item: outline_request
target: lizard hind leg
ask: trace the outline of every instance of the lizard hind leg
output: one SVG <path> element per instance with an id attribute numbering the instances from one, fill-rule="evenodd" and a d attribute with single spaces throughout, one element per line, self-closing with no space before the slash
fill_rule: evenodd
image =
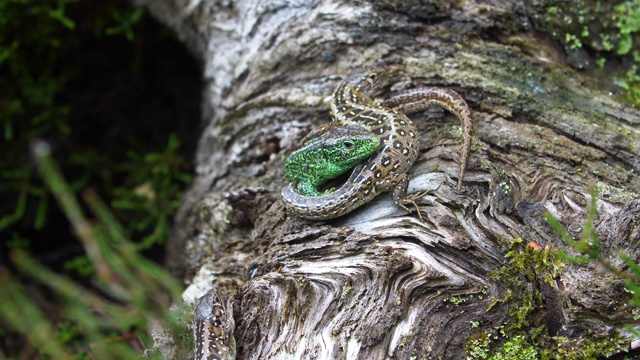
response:
<path id="1" fill-rule="evenodd" d="M 396 205 L 401 207 L 408 212 L 412 214 L 412 210 L 408 206 L 413 206 L 416 210 L 421 222 L 424 222 L 420 209 L 416 201 L 421 198 L 428 194 L 431 191 L 422 191 L 408 195 L 407 193 L 408 185 L 408 177 L 406 173 L 404 173 L 398 176 L 397 183 L 393 193 L 393 199 Z"/>

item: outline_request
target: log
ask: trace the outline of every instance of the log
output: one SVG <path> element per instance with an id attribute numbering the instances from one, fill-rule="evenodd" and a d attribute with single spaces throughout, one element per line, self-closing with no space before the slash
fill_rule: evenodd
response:
<path id="1" fill-rule="evenodd" d="M 600 263 L 574 264 L 559 259 L 556 250 L 577 254 L 549 225 L 544 215 L 550 213 L 578 240 L 586 223 L 592 185 L 597 191 L 595 228 L 600 242 L 600 256 L 619 272 L 627 269 L 617 254 L 622 250 L 638 263 L 640 255 L 640 113 L 576 65 L 575 56 L 546 30 L 545 13 L 552 2 L 494 0 L 490 2 L 406 1 L 282 1 L 228 0 L 222 1 L 136 0 L 175 32 L 203 64 L 203 129 L 196 156 L 197 175 L 184 200 L 167 247 L 168 266 L 189 285 L 184 297 L 192 301 L 213 286 L 233 301 L 238 359 L 481 359 L 480 351 L 498 352 L 509 343 L 523 354 L 581 354 L 590 359 L 624 350 L 635 340 L 624 329 L 625 324 L 637 324 L 622 279 L 602 269 Z M 381 95 L 421 86 L 447 87 L 460 93 L 473 110 L 475 134 L 462 191 L 455 190 L 461 142 L 459 120 L 438 107 L 410 116 L 420 131 L 421 154 L 411 170 L 409 193 L 430 190 L 419 202 L 424 221 L 396 206 L 388 193 L 344 217 L 322 222 L 301 219 L 285 210 L 279 192 L 286 183 L 281 164 L 312 128 L 331 121 L 326 100 L 340 80 L 361 66 L 394 64 L 404 67 L 404 77 Z"/>

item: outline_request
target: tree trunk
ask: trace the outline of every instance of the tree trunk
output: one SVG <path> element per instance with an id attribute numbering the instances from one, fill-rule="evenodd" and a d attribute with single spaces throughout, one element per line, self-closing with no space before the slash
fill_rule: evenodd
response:
<path id="1" fill-rule="evenodd" d="M 585 226 L 590 198 L 589 187 L 595 184 L 598 196 L 595 224 L 602 258 L 619 270 L 626 269 L 616 253 L 623 251 L 637 262 L 640 256 L 640 155 L 640 113 L 603 91 L 592 78 L 574 69 L 590 58 L 589 52 L 567 53 L 551 33 L 543 32 L 552 1 L 366 1 L 320 0 L 280 1 L 230 0 L 226 1 L 136 0 L 173 29 L 203 63 L 206 86 L 203 97 L 204 128 L 196 157 L 197 176 L 179 213 L 168 247 L 169 267 L 191 284 L 184 297 L 192 299 L 214 286 L 234 300 L 235 333 L 239 359 L 443 359 L 482 358 L 479 351 L 500 352 L 506 342 L 522 354 L 582 351 L 587 358 L 614 352 L 634 340 L 622 329 L 635 321 L 622 280 L 595 263 L 580 265 L 559 261 L 555 249 L 577 254 L 548 224 L 543 214 L 548 211 L 577 239 Z M 432 190 L 419 203 L 425 222 L 395 205 L 388 192 L 342 218 L 322 222 L 303 220 L 285 210 L 279 193 L 286 184 L 282 163 L 313 127 L 331 121 L 326 100 L 341 79 L 363 65 L 402 64 L 405 78 L 385 93 L 420 86 L 446 87 L 457 91 L 473 109 L 475 135 L 462 191 L 455 190 L 461 141 L 459 120 L 438 108 L 410 116 L 420 130 L 421 152 L 410 173 L 410 192 Z"/>

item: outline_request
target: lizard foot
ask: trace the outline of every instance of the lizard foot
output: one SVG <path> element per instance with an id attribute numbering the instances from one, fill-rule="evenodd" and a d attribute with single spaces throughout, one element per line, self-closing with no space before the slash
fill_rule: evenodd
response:
<path id="1" fill-rule="evenodd" d="M 412 194 L 406 196 L 402 198 L 398 201 L 396 201 L 396 204 L 406 210 L 407 212 L 412 213 L 412 210 L 408 206 L 412 205 L 416 210 L 421 222 L 424 222 L 420 209 L 416 201 L 421 198 L 428 194 L 431 191 L 427 190 L 428 191 L 422 191 Z"/>

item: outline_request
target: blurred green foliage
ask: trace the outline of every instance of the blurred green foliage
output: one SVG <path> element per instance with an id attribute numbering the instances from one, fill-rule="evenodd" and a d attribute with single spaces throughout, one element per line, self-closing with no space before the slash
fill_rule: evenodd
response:
<path id="1" fill-rule="evenodd" d="M 186 158 L 194 148 L 183 141 L 192 137 L 188 122 L 199 123 L 199 70 L 196 62 L 181 63 L 173 35 L 152 22 L 144 12 L 127 1 L 92 2 L 75 0 L 32 1 L 28 0 L 1 0 L 0 6 L 0 145 L 0 305 L 0 358 L 19 358 L 32 357 L 64 359 L 134 359 L 153 344 L 147 332 L 151 323 L 173 332 L 176 341 L 189 334 L 178 320 L 186 318 L 182 309 L 170 314 L 167 309 L 180 301 L 181 286 L 157 264 L 141 256 L 139 252 L 162 248 L 185 187 L 191 180 L 191 165 Z M 46 144 L 47 151 L 35 157 L 30 155 L 30 144 Z M 171 58 L 149 56 L 157 48 L 173 53 Z M 78 202 L 74 194 L 81 194 L 84 201 Z M 184 80 L 184 70 L 194 77 Z M 65 183 L 62 173 L 70 180 Z"/>
<path id="2" fill-rule="evenodd" d="M 70 175 L 70 184 L 75 192 L 92 187 L 112 206 L 128 237 L 134 240 L 137 249 L 146 249 L 163 243 L 168 234 L 172 218 L 179 205 L 183 190 L 191 179 L 191 165 L 184 157 L 186 152 L 178 136 L 155 124 L 153 118 L 113 99 L 129 96 L 117 81 L 130 78 L 153 90 L 155 84 L 146 84 L 143 53 L 144 43 L 136 40 L 135 33 L 144 13 L 126 1 L 115 1 L 97 4 L 75 0 L 40 2 L 25 0 L 6 0 L 0 2 L 0 115 L 3 149 L 0 153 L 0 233 L 7 248 L 33 249 L 57 219 L 51 206 L 51 198 L 38 177 L 27 150 L 29 142 L 36 138 L 47 138 L 54 148 L 54 154 L 66 174 Z M 63 268 L 85 275 L 91 272 L 90 262 L 82 255 L 67 260 Z M 113 53 L 124 43 L 129 43 L 127 51 Z M 117 75 L 118 67 L 124 67 L 125 75 Z"/>
<path id="3" fill-rule="evenodd" d="M 152 324 L 169 332 L 175 341 L 188 343 L 189 332 L 183 321 L 189 317 L 184 306 L 169 312 L 170 304 L 180 304 L 181 285 L 157 264 L 141 256 L 126 238 L 125 232 L 108 208 L 92 190 L 83 191 L 83 199 L 93 216 L 91 220 L 85 216 L 83 208 L 51 157 L 49 144 L 39 141 L 33 141 L 33 152 L 47 186 L 68 218 L 76 235 L 83 245 L 89 260 L 97 272 L 91 279 L 92 288 L 84 287 L 66 277 L 49 270 L 22 250 L 12 251 L 12 259 L 21 276 L 25 275 L 49 289 L 60 301 L 47 302 L 32 296 L 22 281 L 5 269 L 0 269 L 0 322 L 3 328 L 21 334 L 35 351 L 46 358 L 65 359 L 139 359 L 143 350 L 152 348 L 154 344 L 148 333 Z M 161 358 L 159 353 L 147 353 L 148 358 Z"/>
<path id="4" fill-rule="evenodd" d="M 610 261 L 601 255 L 600 244 L 598 238 L 598 234 L 594 226 L 596 218 L 598 191 L 596 186 L 592 186 L 590 190 L 591 199 L 587 214 L 587 218 L 580 239 L 574 240 L 566 231 L 560 222 L 552 215 L 548 213 L 546 218 L 551 227 L 558 233 L 564 243 L 570 245 L 578 254 L 572 255 L 565 251 L 556 251 L 559 257 L 573 264 L 596 264 L 602 269 L 622 280 L 627 290 L 632 296 L 630 304 L 636 308 L 634 312 L 634 319 L 637 320 L 640 306 L 640 265 L 626 253 L 620 252 L 617 254 L 620 259 L 626 265 L 626 269 L 619 269 L 612 265 Z M 633 334 L 640 339 L 640 332 L 631 326 L 627 326 L 626 330 Z"/>
<path id="5" fill-rule="evenodd" d="M 591 66 L 589 58 L 593 57 L 597 59 L 593 63 L 602 69 L 606 69 L 605 73 L 607 81 L 614 84 L 623 90 L 624 97 L 636 106 L 640 106 L 640 75 L 637 70 L 640 63 L 640 0 L 593 1 L 581 0 L 569 2 L 563 1 L 547 0 L 545 24 L 542 28 L 563 44 L 571 62 L 579 68 L 587 68 Z"/>

